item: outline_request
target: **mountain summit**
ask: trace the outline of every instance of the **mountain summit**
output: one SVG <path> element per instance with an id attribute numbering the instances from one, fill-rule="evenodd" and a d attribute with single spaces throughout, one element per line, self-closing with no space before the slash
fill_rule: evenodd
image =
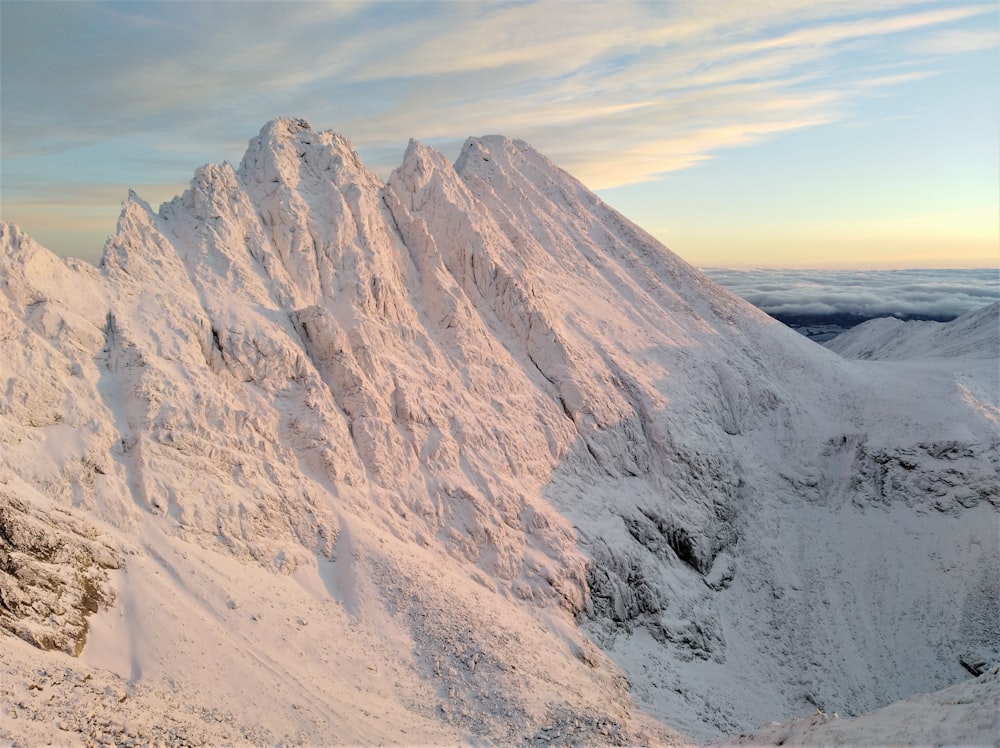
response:
<path id="1" fill-rule="evenodd" d="M 52 725 L 90 741 L 492 743 L 667 743 L 711 739 L 822 709 L 850 716 L 967 679 L 968 661 L 990 662 L 999 639 L 997 351 L 900 361 L 848 360 L 799 336 L 714 284 L 525 143 L 495 136 L 467 140 L 455 164 L 414 140 L 385 184 L 364 166 L 347 139 L 295 119 L 276 119 L 251 140 L 241 164 L 202 166 L 184 193 L 155 210 L 131 193 L 98 268 L 55 257 L 9 223 L 0 225 L 0 623 L 8 712 L 0 716 L 0 735 L 15 742 L 63 738 Z"/>

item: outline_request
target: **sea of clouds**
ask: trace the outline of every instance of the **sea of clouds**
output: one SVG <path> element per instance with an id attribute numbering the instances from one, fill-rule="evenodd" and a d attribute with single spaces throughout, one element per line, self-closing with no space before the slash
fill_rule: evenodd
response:
<path id="1" fill-rule="evenodd" d="M 702 268 L 711 279 L 773 316 L 805 316 L 817 318 L 847 314 L 865 318 L 891 316 L 947 321 L 1000 300 L 1000 268 L 977 269 L 814 270 Z"/>

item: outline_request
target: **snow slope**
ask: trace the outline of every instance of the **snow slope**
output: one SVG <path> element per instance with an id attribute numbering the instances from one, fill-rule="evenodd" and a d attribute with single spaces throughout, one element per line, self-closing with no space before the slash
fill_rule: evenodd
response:
<path id="1" fill-rule="evenodd" d="M 996 359 L 1000 348 L 1000 301 L 972 311 L 948 323 L 915 320 L 905 321 L 890 317 L 875 318 L 853 328 L 826 343 L 827 347 L 846 357 L 856 359 L 887 359 L 898 360 L 938 358 Z"/>
<path id="2" fill-rule="evenodd" d="M 822 709 L 855 715 L 965 678 L 959 659 L 997 643 L 998 397 L 988 366 L 934 366 L 850 361 L 799 336 L 706 279 L 524 143 L 493 136 L 468 140 L 455 164 L 415 141 L 384 185 L 364 167 L 346 139 L 287 118 L 265 124 L 239 165 L 203 166 L 185 193 L 155 210 L 130 194 L 99 269 L 55 257 L 10 225 L 2 225 L 0 305 L 0 495 L 43 536 L 78 528 L 75 562 L 52 558 L 32 539 L 1 545 L 2 628 L 44 646 L 90 629 L 78 660 L 30 651 L 12 636 L 0 639 L 13 707 L 0 717 L 0 734 L 13 741 L 153 739 L 314 743 L 667 743 L 710 739 Z M 10 604 L 9 587 L 28 600 L 40 569 L 50 572 L 66 614 Z M 144 715 L 159 702 L 172 719 L 154 727 Z M 996 365 L 997 355 L 970 344 L 972 356 Z M 32 683 L 55 692 L 46 707 Z M 108 692 L 128 697 L 109 711 Z"/>
<path id="3" fill-rule="evenodd" d="M 852 719 L 841 719 L 838 714 L 828 715 L 820 711 L 785 725 L 771 724 L 751 734 L 714 744 L 712 748 L 728 748 L 732 746 L 820 746 L 907 745 L 956 745 L 979 746 L 995 745 L 1000 732 L 1000 668 L 995 667 L 977 679 L 969 680 L 935 693 L 917 695 L 875 712 Z"/>

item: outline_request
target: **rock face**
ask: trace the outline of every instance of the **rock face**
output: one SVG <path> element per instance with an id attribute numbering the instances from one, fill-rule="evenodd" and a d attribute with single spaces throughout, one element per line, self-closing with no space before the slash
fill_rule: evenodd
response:
<path id="1" fill-rule="evenodd" d="M 65 515 L 47 512 L 0 489 L 0 627 L 43 649 L 58 649 L 72 655 L 79 655 L 85 643 L 88 626 L 86 617 L 114 601 L 114 592 L 108 586 L 107 569 L 119 569 L 123 563 L 117 551 L 97 539 L 95 530 Z"/>
<path id="2" fill-rule="evenodd" d="M 252 140 L 241 164 L 201 167 L 185 193 L 155 211 L 131 194 L 98 269 L 56 258 L 9 224 L 0 227 L 0 444 L 0 554 L 3 627 L 41 645 L 78 652 L 87 628 L 81 616 L 114 600 L 101 569 L 119 567 L 123 556 L 157 563 L 198 606 L 216 605 L 174 572 L 167 554 L 219 553 L 294 581 L 310 577 L 363 627 L 393 616 L 380 646 L 407 654 L 404 665 L 431 694 L 422 704 L 397 691 L 382 697 L 426 718 L 487 739 L 547 742 L 559 735 L 612 742 L 650 739 L 638 707 L 698 738 L 732 732 L 819 706 L 854 714 L 964 677 L 959 656 L 997 638 L 997 396 L 995 351 L 937 366 L 908 362 L 906 383 L 892 366 L 847 360 L 791 332 L 706 279 L 524 143 L 493 136 L 468 140 L 455 164 L 416 141 L 385 184 L 367 170 L 344 137 L 279 118 Z M 182 679 L 144 647 L 129 667 L 135 683 Z M 141 623 L 144 576 L 126 566 L 117 584 Z M 518 654 L 534 625 L 546 654 L 529 662 Z M 313 721 L 311 739 L 335 738 Z M 99 542 L 82 518 L 105 533 Z M 281 739 L 274 725 L 257 733 Z"/>

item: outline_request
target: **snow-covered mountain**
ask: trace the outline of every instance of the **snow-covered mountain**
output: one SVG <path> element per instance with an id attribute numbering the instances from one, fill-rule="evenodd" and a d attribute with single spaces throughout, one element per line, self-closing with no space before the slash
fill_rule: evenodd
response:
<path id="1" fill-rule="evenodd" d="M 9 740 L 361 743 L 670 743 L 712 739 L 817 710 L 856 714 L 969 678 L 961 660 L 990 658 L 1000 638 L 997 351 L 971 345 L 950 363 L 851 361 L 796 334 L 705 278 L 523 142 L 493 136 L 468 140 L 455 164 L 415 141 L 385 184 L 366 169 L 346 139 L 290 118 L 264 126 L 239 165 L 203 166 L 185 193 L 155 210 L 130 194 L 99 268 L 57 258 L 8 223 L 0 231 L 0 618 L 4 698 L 0 734 Z"/>

